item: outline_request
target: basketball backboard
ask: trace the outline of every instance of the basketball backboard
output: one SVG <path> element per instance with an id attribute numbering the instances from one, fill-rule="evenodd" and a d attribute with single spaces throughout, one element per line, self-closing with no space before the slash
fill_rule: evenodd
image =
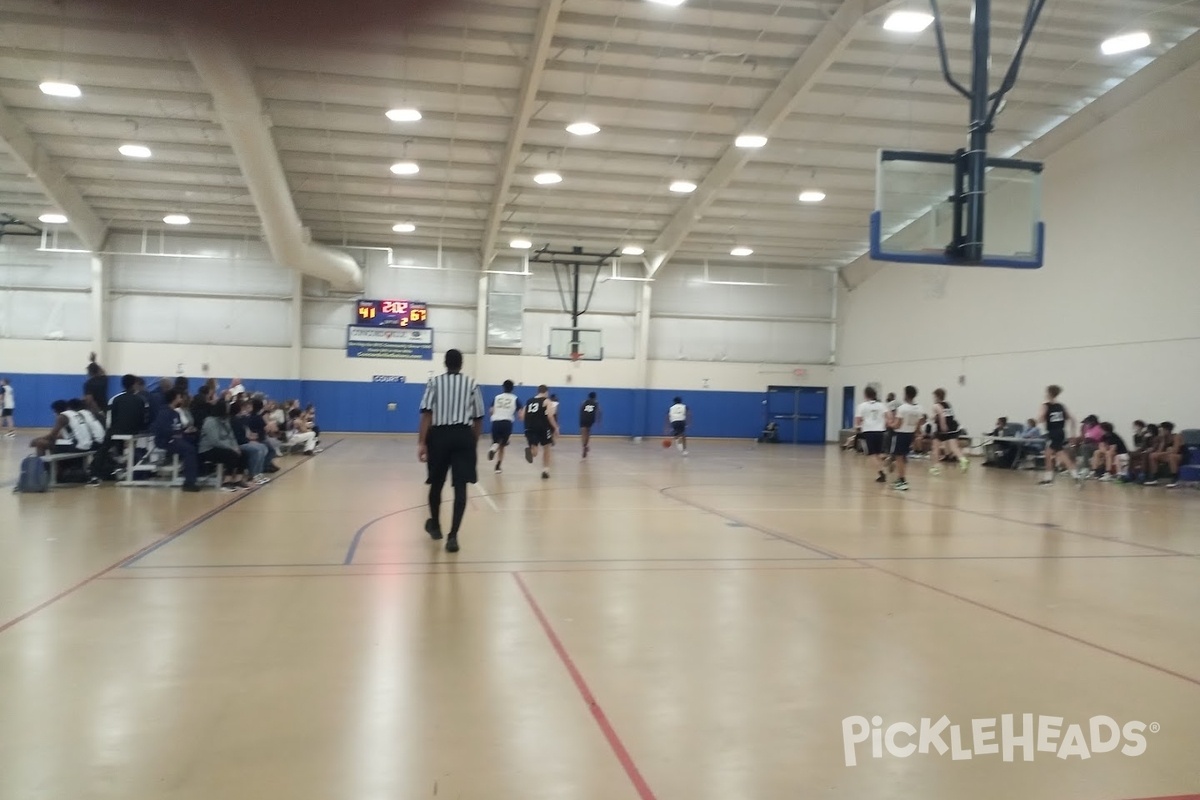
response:
<path id="1" fill-rule="evenodd" d="M 603 340 L 602 331 L 591 329 L 551 328 L 549 332 L 548 358 L 552 360 L 595 361 L 603 361 Z"/>
<path id="2" fill-rule="evenodd" d="M 956 214 L 962 214 L 964 199 L 962 176 L 957 166 L 960 154 L 881 150 L 877 166 L 876 209 L 870 220 L 871 258 L 882 261 L 1036 269 L 1042 265 L 1044 257 L 1044 225 L 1041 218 L 1041 163 L 989 157 L 987 164 L 984 214 L 983 259 L 974 263 L 955 257 L 953 243 L 962 223 L 956 224 Z"/>

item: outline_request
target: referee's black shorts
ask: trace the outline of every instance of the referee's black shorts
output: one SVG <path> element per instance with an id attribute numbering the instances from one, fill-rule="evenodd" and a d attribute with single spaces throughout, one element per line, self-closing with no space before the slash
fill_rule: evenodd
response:
<path id="1" fill-rule="evenodd" d="M 471 427 L 467 425 L 433 426 L 429 432 L 427 441 L 428 453 L 428 474 L 427 483 L 444 483 L 448 473 L 454 486 L 477 483 L 477 464 L 476 441 Z"/>

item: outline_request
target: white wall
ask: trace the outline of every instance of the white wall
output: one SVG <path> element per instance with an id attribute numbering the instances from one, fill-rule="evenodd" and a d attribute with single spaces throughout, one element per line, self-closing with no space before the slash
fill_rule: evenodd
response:
<path id="1" fill-rule="evenodd" d="M 933 388 L 945 387 L 969 430 L 982 431 L 998 416 L 1021 417 L 1035 414 L 1045 385 L 1057 382 L 1065 387 L 1064 400 L 1077 416 L 1093 412 L 1125 429 L 1134 418 L 1171 419 L 1187 427 L 1200 427 L 1200 274 L 1197 223 L 1200 218 L 1200 67 L 1191 67 L 1046 160 L 1044 204 L 1047 233 L 1046 267 L 1036 271 L 889 265 L 840 299 L 838 378 L 847 386 L 879 381 L 890 391 L 913 382 L 927 401 Z"/>
<path id="2" fill-rule="evenodd" d="M 477 253 L 415 249 L 350 249 L 365 266 L 365 295 L 427 301 L 438 354 L 453 346 L 468 354 L 468 366 L 485 382 L 581 384 L 603 388 L 631 387 L 757 391 L 770 384 L 832 385 L 830 317 L 834 284 L 830 273 L 768 270 L 751 266 L 705 270 L 697 265 L 671 264 L 652 287 L 649 356 L 645 380 L 636 360 L 642 282 L 614 280 L 605 269 L 581 326 L 603 330 L 605 360 L 575 364 L 545 359 L 550 328 L 570 326 L 550 265 L 533 264 L 531 276 L 493 275 L 490 289 L 524 296 L 523 341 L 520 354 L 476 356 L 480 267 Z M 110 296 L 105 365 L 114 375 L 128 371 L 146 375 L 236 375 L 266 379 L 369 380 L 374 374 L 401 374 L 411 380 L 422 379 L 440 363 L 350 359 L 345 356 L 346 327 L 354 319 L 355 297 L 329 295 L 307 283 L 299 320 L 294 319 L 295 274 L 273 263 L 262 242 L 153 233 L 113 235 L 106 260 Z M 39 240 L 7 238 L 0 244 L 0 371 L 81 373 L 94 336 L 91 256 L 81 252 L 46 252 Z M 509 254 L 492 268 L 520 272 L 521 260 Z M 620 275 L 640 274 L 641 265 L 624 263 Z M 738 281 L 762 286 L 713 285 L 710 281 Z"/>

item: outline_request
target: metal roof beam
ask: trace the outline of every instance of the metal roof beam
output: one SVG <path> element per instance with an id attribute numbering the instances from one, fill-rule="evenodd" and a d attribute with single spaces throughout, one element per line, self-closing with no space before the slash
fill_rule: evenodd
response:
<path id="1" fill-rule="evenodd" d="M 884 5 L 880 0 L 844 0 L 836 11 L 742 130 L 768 137 L 784 122 L 829 66 L 849 43 L 858 22 L 867 14 Z M 670 259 L 714 200 L 721 189 L 728 185 L 752 158 L 752 152 L 738 148 L 731 142 L 722 156 L 653 244 L 646 262 L 648 274 L 653 275 Z"/>
<path id="2" fill-rule="evenodd" d="M 106 225 L 90 206 L 79 191 L 70 182 L 61 166 L 32 137 L 21 122 L 4 104 L 0 101 L 0 144 L 4 145 L 33 181 L 37 183 L 50 201 L 67 216 L 69 226 L 88 250 L 95 252 L 102 249 L 107 233 Z"/>
<path id="3" fill-rule="evenodd" d="M 495 246 L 510 188 L 522 153 L 525 134 L 533 114 L 542 75 L 545 69 L 553 36 L 553 32 L 563 5 L 563 0 L 548 0 L 543 6 L 539 15 L 518 101 L 495 188 L 481 247 L 482 266 L 485 270 L 495 256 Z"/>

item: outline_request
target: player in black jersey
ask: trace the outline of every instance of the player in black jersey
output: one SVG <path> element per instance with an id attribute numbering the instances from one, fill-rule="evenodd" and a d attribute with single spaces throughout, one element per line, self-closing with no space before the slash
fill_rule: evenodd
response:
<path id="1" fill-rule="evenodd" d="M 580 429 L 582 452 L 582 457 L 586 459 L 590 450 L 590 439 L 591 429 L 599 424 L 601 416 L 600 407 L 597 400 L 596 392 L 590 392 L 580 409 Z"/>
<path id="2" fill-rule="evenodd" d="M 525 404 L 520 413 L 520 418 L 524 424 L 527 443 L 525 450 L 525 456 L 528 463 L 532 464 L 540 447 L 543 454 L 543 466 L 542 479 L 548 479 L 551 460 L 551 445 L 553 438 L 558 432 L 557 420 L 553 405 L 548 395 L 548 387 L 542 384 L 538 389 L 538 393 Z"/>
<path id="3" fill-rule="evenodd" d="M 1068 425 L 1070 437 L 1075 435 L 1076 420 L 1059 400 L 1062 389 L 1056 385 L 1047 386 L 1046 399 L 1039 413 L 1038 421 L 1045 427 L 1047 438 L 1045 453 L 1046 471 L 1039 485 L 1053 484 L 1056 464 L 1069 471 L 1073 466 L 1070 456 L 1066 451 L 1066 444 L 1068 436 Z"/>
<path id="4" fill-rule="evenodd" d="M 947 453 L 956 459 L 961 470 L 966 471 L 969 466 L 969 461 L 961 449 L 959 444 L 960 430 L 953 408 L 946 400 L 946 390 L 939 388 L 933 392 L 935 400 L 932 417 L 934 427 L 931 457 L 932 464 L 930 472 L 935 475 L 940 473 L 939 463 Z"/>

